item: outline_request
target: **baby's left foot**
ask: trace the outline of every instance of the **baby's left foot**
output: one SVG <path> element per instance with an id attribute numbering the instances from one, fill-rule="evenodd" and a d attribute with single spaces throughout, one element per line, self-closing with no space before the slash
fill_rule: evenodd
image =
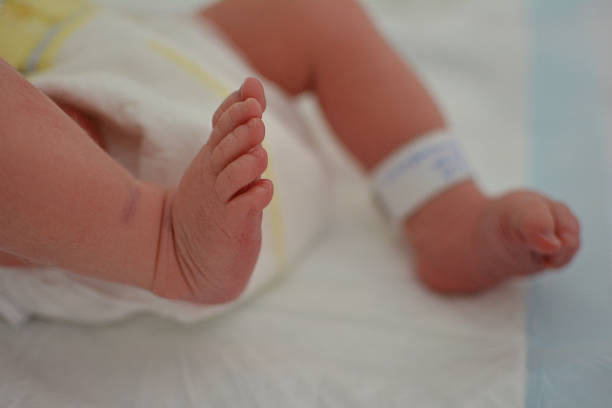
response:
<path id="1" fill-rule="evenodd" d="M 483 196 L 473 183 L 463 183 L 435 198 L 418 213 L 406 221 L 404 231 L 414 251 L 418 275 L 429 288 L 444 293 L 469 293 L 489 288 L 511 277 L 531 275 L 546 269 L 563 267 L 573 258 L 580 245 L 580 228 L 578 220 L 563 203 L 553 201 L 538 193 L 525 190 L 515 192 L 493 199 Z"/>
<path id="2" fill-rule="evenodd" d="M 262 84 L 251 77 L 245 81 L 240 90 L 233 93 L 222 103 L 213 118 L 213 130 L 208 140 L 187 169 L 178 188 L 168 194 L 157 262 L 157 272 L 153 279 L 152 291 L 162 297 L 184 300 L 204 304 L 224 303 L 236 299 L 246 287 L 259 255 L 261 243 L 261 227 L 263 210 L 271 200 L 273 192 L 272 182 L 260 178 L 267 165 L 267 154 L 262 145 L 265 131 L 262 116 L 266 104 Z"/>

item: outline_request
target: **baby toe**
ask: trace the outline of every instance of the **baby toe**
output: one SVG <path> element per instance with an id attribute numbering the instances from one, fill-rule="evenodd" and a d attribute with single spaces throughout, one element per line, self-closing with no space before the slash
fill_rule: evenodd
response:
<path id="1" fill-rule="evenodd" d="M 556 228 L 556 232 L 559 237 L 565 237 L 568 242 L 572 243 L 577 240 L 579 240 L 580 228 L 580 223 L 566 204 L 559 202 L 553 202 L 551 205 L 551 209 L 555 220 Z"/>
<path id="2" fill-rule="evenodd" d="M 256 99 L 264 111 L 266 107 L 266 100 L 263 86 L 260 81 L 252 77 L 248 77 L 243 83 L 240 88 L 232 93 L 227 97 L 225 99 L 217 109 L 212 118 L 212 124 L 214 128 L 222 115 L 229 107 L 238 102 L 251 98 Z"/>
<path id="3" fill-rule="evenodd" d="M 242 95 L 241 89 L 232 92 L 229 96 L 228 95 L 214 113 L 212 119 L 212 126 L 215 127 L 223 113 L 232 105 L 243 100 Z"/>
<path id="4" fill-rule="evenodd" d="M 252 118 L 247 122 L 237 127 L 225 136 L 212 151 L 211 160 L 211 165 L 215 174 L 220 172 L 230 163 L 241 155 L 247 152 L 254 147 L 262 143 L 265 133 L 265 127 L 263 121 L 258 118 Z"/>
<path id="5" fill-rule="evenodd" d="M 554 244 L 555 251 L 550 245 L 551 251 L 544 251 L 540 248 L 540 253 L 538 259 L 540 268 L 561 268 L 567 265 L 572 259 L 579 249 L 580 245 L 580 239 L 579 235 L 580 227 L 578 221 L 571 211 L 565 204 L 558 202 L 550 201 L 548 205 L 554 222 L 554 235 L 548 232 L 547 239 Z"/>
<path id="6" fill-rule="evenodd" d="M 580 247 L 580 223 L 566 204 L 559 202 L 550 203 L 556 226 L 556 234 L 562 243 L 563 249 L 563 256 L 560 256 L 559 262 L 562 266 L 568 263 L 578 251 Z"/>
<path id="7" fill-rule="evenodd" d="M 270 180 L 264 179 L 258 179 L 251 183 L 232 198 L 232 199 L 228 204 L 228 210 L 232 212 L 234 217 L 236 217 L 236 213 L 240 213 L 244 215 L 248 215 L 252 213 L 256 213 L 261 211 L 269 204 L 272 199 L 273 193 L 273 184 Z"/>
<path id="8" fill-rule="evenodd" d="M 551 256 L 551 263 L 550 267 L 553 268 L 557 268 L 555 269 L 561 268 L 567 265 L 571 260 L 574 254 L 575 253 L 568 249 L 564 249 L 560 251 L 559 252 L 559 253 L 553 256 Z"/>
<path id="9" fill-rule="evenodd" d="M 518 203 L 516 208 L 517 214 L 515 223 L 518 235 L 529 249 L 541 254 L 553 254 L 559 251 L 562 244 L 560 240 L 555 234 L 555 221 L 548 204 L 544 199 L 534 199 L 522 203 Z"/>
<path id="10" fill-rule="evenodd" d="M 254 98 L 249 98 L 245 100 L 235 103 L 228 108 L 220 117 L 212 131 L 208 143 L 208 145 L 213 148 L 230 132 L 240 125 L 253 118 L 262 118 L 263 110 L 259 102 Z"/>
<path id="11" fill-rule="evenodd" d="M 566 232 L 561 233 L 560 238 L 563 245 L 561 253 L 558 256 L 558 267 L 564 266 L 570 262 L 576 254 L 580 248 L 580 240 L 579 233 L 575 232 Z"/>
<path id="12" fill-rule="evenodd" d="M 217 177 L 215 184 L 215 190 L 218 196 L 223 202 L 227 202 L 238 193 L 253 182 L 258 179 L 265 170 L 267 166 L 268 161 L 266 152 L 260 144 L 231 162 L 221 171 Z"/>
<path id="13" fill-rule="evenodd" d="M 257 78 L 250 77 L 245 80 L 240 89 L 242 96 L 243 100 L 250 98 L 256 99 L 259 103 L 262 109 L 265 111 L 267 103 L 263 86 L 261 82 Z"/>

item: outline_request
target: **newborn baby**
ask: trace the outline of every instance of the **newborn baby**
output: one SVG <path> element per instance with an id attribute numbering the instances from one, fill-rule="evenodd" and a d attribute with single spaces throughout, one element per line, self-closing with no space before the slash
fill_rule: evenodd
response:
<path id="1" fill-rule="evenodd" d="M 79 274 L 143 288 L 163 298 L 213 305 L 235 300 L 246 288 L 260 253 L 262 213 L 276 193 L 272 181 L 261 177 L 269 161 L 264 144 L 265 127 L 262 117 L 267 105 L 262 82 L 249 77 L 211 113 L 212 132 L 201 136 L 203 145 L 174 189 L 136 178 L 104 151 L 109 148 L 101 130 L 115 119 L 96 114 L 88 101 L 65 103 L 58 92 L 49 99 L 4 60 L 25 72 L 27 67 L 5 56 L 0 50 L 0 191 L 0 264 L 24 269 L 37 265 L 57 266 Z M 412 71 L 381 37 L 355 0 L 225 0 L 196 13 L 197 24 L 212 25 L 244 56 L 255 71 L 290 95 L 313 92 L 336 136 L 367 172 L 373 172 L 395 152 L 429 137 L 432 131 L 445 131 L 445 122 L 436 104 Z M 512 277 L 532 275 L 543 270 L 565 266 L 579 249 L 579 222 L 566 205 L 527 189 L 492 198 L 484 195 L 470 178 L 447 185 L 401 219 L 401 228 L 414 254 L 416 272 L 423 283 L 433 290 L 447 294 L 470 293 L 488 289 Z M 187 70 L 192 66 L 175 56 Z M 151 90 L 162 85 L 151 81 Z"/>

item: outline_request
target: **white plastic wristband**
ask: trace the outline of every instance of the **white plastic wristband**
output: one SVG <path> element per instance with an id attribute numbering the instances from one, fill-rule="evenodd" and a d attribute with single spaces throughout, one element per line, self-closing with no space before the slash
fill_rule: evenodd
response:
<path id="1" fill-rule="evenodd" d="M 455 139 L 443 131 L 437 131 L 426 135 L 410 143 L 393 153 L 374 169 L 372 176 L 373 189 L 378 202 L 394 224 L 398 224 L 406 217 L 412 214 L 436 195 L 453 185 L 471 178 L 470 168 L 458 143 Z"/>

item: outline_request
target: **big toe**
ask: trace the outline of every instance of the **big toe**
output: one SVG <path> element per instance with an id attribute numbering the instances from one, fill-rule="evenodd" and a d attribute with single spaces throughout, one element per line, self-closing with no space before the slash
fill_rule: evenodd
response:
<path id="1" fill-rule="evenodd" d="M 264 111 L 265 111 L 267 104 L 266 100 L 263 86 L 261 82 L 257 79 L 253 77 L 248 77 L 243 83 L 240 89 L 242 100 L 253 98 L 257 100 L 261 106 Z"/>
<path id="2" fill-rule="evenodd" d="M 562 246 L 562 242 L 556 234 L 555 221 L 552 211 L 546 199 L 536 196 L 523 197 L 515 202 L 510 210 L 514 213 L 511 216 L 516 233 L 521 241 L 531 250 L 538 254 L 547 255 L 552 255 L 558 252 Z"/>
<path id="3" fill-rule="evenodd" d="M 267 153 L 261 145 L 258 145 L 231 162 L 218 174 L 214 187 L 218 197 L 223 203 L 227 203 L 250 188 L 255 181 L 257 181 L 265 170 L 268 162 Z"/>
<path id="4" fill-rule="evenodd" d="M 560 268 L 568 264 L 580 248 L 580 226 L 578 220 L 565 204 L 553 201 L 536 193 L 524 192 L 508 200 L 507 211 L 509 215 L 514 233 L 518 238 L 519 245 L 524 245 L 528 251 L 536 269 L 540 270 L 550 268 Z"/>
<path id="5" fill-rule="evenodd" d="M 212 118 L 212 125 L 216 126 L 222 115 L 234 104 L 251 98 L 257 100 L 264 112 L 267 104 L 263 86 L 260 81 L 252 77 L 248 77 L 243 83 L 240 88 L 229 95 L 225 99 L 216 110 Z"/>

